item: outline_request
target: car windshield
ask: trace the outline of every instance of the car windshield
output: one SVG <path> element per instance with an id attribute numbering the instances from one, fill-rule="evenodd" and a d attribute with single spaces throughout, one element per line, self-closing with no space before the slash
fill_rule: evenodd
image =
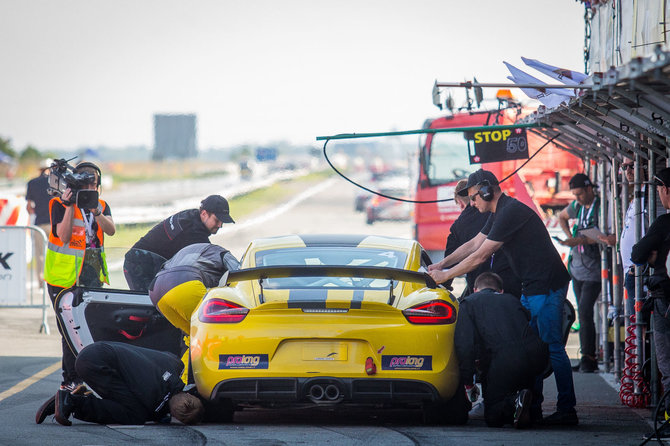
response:
<path id="1" fill-rule="evenodd" d="M 431 145 L 428 153 L 426 169 L 426 174 L 430 180 L 430 184 L 434 186 L 453 182 L 463 178 L 467 178 L 469 174 L 477 170 L 480 165 L 471 165 L 469 159 L 468 144 L 462 132 L 445 132 L 433 134 Z"/>
<path id="2" fill-rule="evenodd" d="M 306 247 L 302 248 L 275 249 L 256 252 L 256 267 L 273 266 L 309 265 L 328 266 L 354 266 L 404 268 L 407 253 L 395 250 L 367 248 L 339 247 Z M 269 289 L 308 288 L 321 288 L 325 287 L 378 289 L 388 288 L 390 284 L 388 280 L 380 279 L 341 277 L 289 277 L 263 280 L 263 287 Z"/>

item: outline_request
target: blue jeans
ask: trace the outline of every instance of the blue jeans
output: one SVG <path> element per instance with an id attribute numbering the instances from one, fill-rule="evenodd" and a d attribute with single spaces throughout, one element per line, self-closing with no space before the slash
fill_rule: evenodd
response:
<path id="1" fill-rule="evenodd" d="M 568 287 L 567 283 L 562 289 L 550 291 L 547 295 L 534 295 L 530 296 L 522 295 L 521 302 L 531 313 L 530 325 L 538 332 L 542 340 L 548 344 L 550 359 L 553 370 L 558 392 L 557 403 L 557 410 L 562 412 L 574 410 L 576 403 L 571 365 L 564 347 L 562 322 L 563 318 L 563 307 Z M 541 375 L 536 378 L 535 386 L 533 390 L 534 396 L 533 406 L 539 408 L 542 402 L 543 376 Z"/>

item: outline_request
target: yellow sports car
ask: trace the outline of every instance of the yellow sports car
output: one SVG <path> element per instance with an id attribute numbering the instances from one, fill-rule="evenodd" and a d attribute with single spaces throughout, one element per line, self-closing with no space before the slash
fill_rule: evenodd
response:
<path id="1" fill-rule="evenodd" d="M 230 410 L 247 405 L 270 406 L 312 403 L 318 405 L 359 404 L 421 406 L 428 422 L 459 424 L 466 422 L 470 405 L 459 379 L 453 341 L 458 303 L 446 289 L 436 286 L 424 268 L 431 262 L 417 241 L 389 237 L 345 235 L 291 235 L 254 240 L 245 252 L 240 270 L 228 273 L 222 280 L 226 285 L 210 290 L 192 316 L 190 337 L 192 373 L 199 393 L 210 400 L 227 403 Z"/>

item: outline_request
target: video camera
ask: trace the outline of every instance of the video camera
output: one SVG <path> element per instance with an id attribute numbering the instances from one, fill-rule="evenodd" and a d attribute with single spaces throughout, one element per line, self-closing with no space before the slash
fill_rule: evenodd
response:
<path id="1" fill-rule="evenodd" d="M 98 207 L 98 194 L 97 190 L 85 189 L 81 189 L 92 183 L 96 183 L 96 175 L 89 172 L 75 172 L 75 168 L 68 163 L 72 160 L 58 159 L 54 160 L 50 168 L 50 173 L 48 179 L 49 184 L 48 193 L 53 196 L 61 197 L 67 188 L 70 188 L 75 198 L 74 202 L 67 202 L 63 201 L 63 204 L 68 205 L 74 204 L 81 209 L 92 209 Z"/>

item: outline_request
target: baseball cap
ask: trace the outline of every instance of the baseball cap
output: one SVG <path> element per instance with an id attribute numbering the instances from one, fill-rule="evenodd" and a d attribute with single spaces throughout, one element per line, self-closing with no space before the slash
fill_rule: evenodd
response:
<path id="1" fill-rule="evenodd" d="M 201 209 L 203 209 L 210 213 L 213 213 L 221 222 L 226 223 L 235 223 L 231 217 L 229 211 L 229 205 L 226 199 L 219 195 L 210 195 L 204 199 L 201 203 Z"/>
<path id="2" fill-rule="evenodd" d="M 476 186 L 484 183 L 488 183 L 490 185 L 499 185 L 498 180 L 492 172 L 480 169 L 469 175 L 467 183 L 465 187 L 457 193 L 461 196 L 467 196 L 468 192 L 466 191 L 471 187 Z"/>
<path id="3" fill-rule="evenodd" d="M 459 181 L 455 187 L 454 192 L 455 196 L 458 195 L 458 196 L 467 196 L 467 191 L 466 185 L 467 185 L 467 179 L 463 179 Z M 465 189 L 466 193 L 465 195 L 463 195 L 460 193 Z"/>
<path id="4" fill-rule="evenodd" d="M 593 187 L 594 185 L 588 176 L 583 173 L 578 173 L 571 178 L 569 182 L 569 188 L 571 189 L 589 187 L 589 186 Z"/>
<path id="5" fill-rule="evenodd" d="M 670 166 L 669 168 L 665 168 L 658 172 L 653 178 L 653 184 L 656 186 L 661 186 L 670 187 Z"/>

